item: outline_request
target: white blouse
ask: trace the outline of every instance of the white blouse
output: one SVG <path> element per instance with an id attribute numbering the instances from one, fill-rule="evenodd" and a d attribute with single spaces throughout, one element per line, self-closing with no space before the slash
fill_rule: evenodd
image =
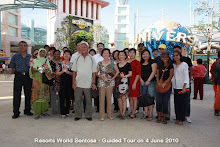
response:
<path id="1" fill-rule="evenodd" d="M 188 67 L 187 63 L 183 62 L 179 65 L 173 64 L 174 70 L 174 75 L 172 79 L 172 85 L 174 89 L 182 89 L 184 84 L 184 83 L 188 83 L 186 84 L 186 88 L 189 88 L 189 76 Z"/>

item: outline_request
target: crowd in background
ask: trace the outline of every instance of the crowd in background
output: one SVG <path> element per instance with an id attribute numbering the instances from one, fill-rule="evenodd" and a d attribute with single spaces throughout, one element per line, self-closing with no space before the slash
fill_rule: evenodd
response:
<path id="1" fill-rule="evenodd" d="M 34 50 L 32 55 L 27 54 L 27 43 L 22 40 L 19 44 L 19 52 L 12 57 L 9 67 L 13 69 L 15 74 L 14 82 L 13 109 L 14 114 L 11 118 L 15 119 L 19 117 L 20 113 L 21 92 L 23 86 L 25 95 L 25 106 L 24 115 L 33 115 L 32 108 L 36 119 L 38 119 L 42 116 L 49 116 L 48 110 L 51 106 L 52 114 L 60 114 L 62 119 L 73 116 L 69 113 L 75 113 L 75 121 L 82 119 L 83 109 L 87 120 L 92 121 L 93 108 L 92 99 L 94 97 L 94 104 L 99 115 L 100 121 L 105 121 L 105 113 L 107 113 L 107 119 L 114 120 L 112 113 L 118 113 L 117 118 L 122 120 L 136 118 L 136 113 L 143 107 L 144 113 L 141 119 L 153 120 L 153 111 L 155 103 L 156 105 L 156 122 L 166 124 L 170 118 L 171 104 L 170 97 L 172 90 L 174 94 L 175 123 L 182 126 L 184 121 L 191 123 L 190 114 L 190 103 L 191 81 L 194 80 L 194 99 L 197 99 L 198 91 L 200 96 L 200 100 L 203 100 L 203 87 L 206 70 L 202 63 L 201 59 L 196 60 L 198 64 L 194 68 L 190 58 L 182 56 L 181 46 L 173 46 L 173 59 L 170 58 L 170 54 L 166 50 L 166 44 L 159 45 L 158 49 L 153 49 L 152 53 L 145 47 L 143 43 L 138 44 L 138 48 L 126 48 L 123 50 L 115 50 L 111 53 L 110 49 L 104 47 L 103 43 L 97 43 L 97 51 L 93 49 L 89 49 L 89 45 L 86 41 L 77 42 L 74 54 L 65 46 L 61 51 L 47 45 L 43 48 Z M 219 115 L 220 106 L 219 71 L 219 57 L 211 71 L 214 83 L 215 97 L 215 102 L 214 107 L 216 116 Z M 130 110 L 128 114 L 127 100 L 129 100 L 129 106 Z M 112 112 L 112 96 L 113 98 L 114 109 Z"/>

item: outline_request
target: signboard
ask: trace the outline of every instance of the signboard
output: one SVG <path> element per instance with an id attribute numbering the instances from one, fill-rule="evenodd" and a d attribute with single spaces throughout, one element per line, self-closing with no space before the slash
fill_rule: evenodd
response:
<path id="1" fill-rule="evenodd" d="M 0 55 L 0 59 L 9 59 L 11 57 L 1 57 Z"/>
<path id="2" fill-rule="evenodd" d="M 220 49 L 210 49 L 210 54 L 218 54 L 218 53 L 220 50 Z M 207 54 L 207 49 L 203 49 L 201 50 L 196 52 L 196 54 Z"/>
<path id="3" fill-rule="evenodd" d="M 135 37 L 135 42 L 151 42 L 152 39 L 155 39 L 156 41 L 160 41 L 162 37 L 162 36 L 166 36 L 165 41 L 174 42 L 179 42 L 193 46 L 197 46 L 199 45 L 198 40 L 195 36 L 187 35 L 186 34 L 182 32 L 178 32 L 168 31 L 166 33 L 163 31 L 159 32 L 146 32 L 139 34 L 136 36 Z"/>
<path id="4" fill-rule="evenodd" d="M 83 30 L 87 32 L 89 32 L 90 27 L 93 25 L 93 20 L 86 19 L 78 17 L 73 17 L 72 23 L 74 26 L 75 31 L 83 31 Z"/>

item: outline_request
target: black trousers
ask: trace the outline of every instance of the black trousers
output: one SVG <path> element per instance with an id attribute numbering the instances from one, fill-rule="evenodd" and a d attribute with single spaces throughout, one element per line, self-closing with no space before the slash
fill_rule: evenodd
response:
<path id="1" fill-rule="evenodd" d="M 15 115 L 19 115 L 20 113 L 19 109 L 20 109 L 21 98 L 21 94 L 22 88 L 22 86 L 24 91 L 25 97 L 25 107 L 24 112 L 30 112 L 31 107 L 30 103 L 31 99 L 31 93 L 32 83 L 32 79 L 30 78 L 28 73 L 25 74 L 27 75 L 21 75 L 23 74 L 17 72 L 16 71 L 14 80 L 13 95 L 13 112 Z"/>
<path id="2" fill-rule="evenodd" d="M 61 75 L 60 91 L 60 109 L 61 115 L 64 115 L 69 114 L 70 105 L 71 101 L 70 101 L 72 97 L 73 92 L 72 85 L 72 76 L 68 75 L 64 73 L 64 74 Z"/>
<path id="3" fill-rule="evenodd" d="M 179 94 L 177 93 L 183 89 L 174 89 L 174 104 L 175 108 L 176 120 L 184 121 L 185 120 L 186 106 L 188 92 L 187 92 L 183 94 Z"/>

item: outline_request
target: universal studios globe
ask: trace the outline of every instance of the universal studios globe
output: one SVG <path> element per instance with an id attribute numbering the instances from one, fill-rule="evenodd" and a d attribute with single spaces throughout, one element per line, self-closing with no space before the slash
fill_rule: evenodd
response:
<path id="1" fill-rule="evenodd" d="M 157 42 L 154 36 L 151 37 L 151 41 L 145 42 L 144 42 L 148 49 L 152 52 L 153 49 L 158 49 L 158 47 L 160 44 L 164 44 L 167 46 L 167 50 L 169 53 L 171 58 L 172 58 L 173 50 L 174 45 L 178 45 L 185 49 L 187 52 L 188 54 L 191 50 L 191 46 L 189 45 L 187 45 L 181 42 L 175 42 L 167 41 L 167 32 L 175 32 L 174 38 L 175 37 L 176 37 L 178 32 L 185 33 L 183 34 L 189 35 L 189 31 L 184 27 L 179 24 L 178 22 L 167 20 L 162 20 L 164 21 L 159 21 L 151 25 L 142 31 L 147 32 L 151 32 L 152 35 L 155 31 L 156 34 L 161 34 L 159 33 L 164 32 L 160 40 L 158 41 Z"/>

